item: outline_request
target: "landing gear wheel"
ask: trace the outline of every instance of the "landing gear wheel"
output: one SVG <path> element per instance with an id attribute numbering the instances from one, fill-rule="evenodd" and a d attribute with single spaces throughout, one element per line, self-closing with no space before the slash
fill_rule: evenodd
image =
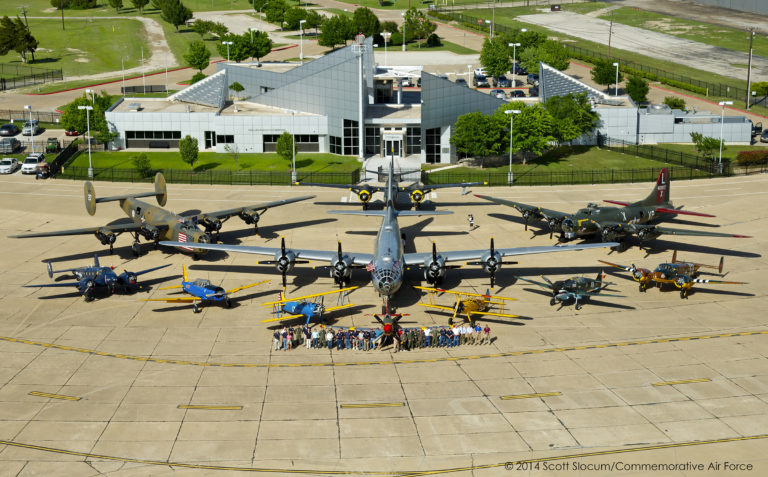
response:
<path id="1" fill-rule="evenodd" d="M 686 290 L 682 289 L 680 291 L 680 298 L 683 299 L 687 298 L 687 294 Z"/>
<path id="2" fill-rule="evenodd" d="M 226 300 L 225 298 L 224 304 L 225 308 L 231 308 L 232 304 L 230 299 L 228 297 Z"/>
<path id="3" fill-rule="evenodd" d="M 576 301 L 575 308 L 577 311 L 581 309 L 582 306 L 581 303 L 577 302 Z"/>
<path id="4" fill-rule="evenodd" d="M 449 326 L 452 326 L 453 324 L 453 318 L 449 318 L 448 322 Z"/>
<path id="5" fill-rule="evenodd" d="M 199 307 L 197 304 L 193 304 L 193 313 L 198 313 L 200 312 L 200 308 Z"/>
<path id="6" fill-rule="evenodd" d="M 556 304 L 556 300 L 554 297 L 550 299 L 550 306 L 554 306 Z"/>
<path id="7" fill-rule="evenodd" d="M 111 255 L 113 254 L 113 250 L 114 248 L 113 244 L 110 244 L 109 247 L 109 254 Z"/>
<path id="8" fill-rule="evenodd" d="M 404 243 L 406 240 L 406 235 L 403 231 L 403 233 L 401 233 L 401 238 Z"/>
<path id="9" fill-rule="evenodd" d="M 137 241 L 132 244 L 131 248 L 134 256 L 137 257 L 139 256 L 141 251 L 140 249 L 140 245 L 138 241 Z"/>
<path id="10" fill-rule="evenodd" d="M 86 291 L 83 296 L 85 302 L 90 302 L 94 300 L 94 297 L 92 292 Z"/>
<path id="11" fill-rule="evenodd" d="M 254 231 L 255 235 L 258 235 L 259 233 L 258 225 L 255 225 L 254 227 Z"/>
<path id="12" fill-rule="evenodd" d="M 645 285 L 641 283 L 639 286 L 639 290 L 640 292 L 644 292 L 646 291 L 646 287 Z"/>

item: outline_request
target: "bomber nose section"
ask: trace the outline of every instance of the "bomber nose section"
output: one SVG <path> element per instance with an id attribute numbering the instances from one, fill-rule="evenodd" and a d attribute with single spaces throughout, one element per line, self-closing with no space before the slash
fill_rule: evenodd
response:
<path id="1" fill-rule="evenodd" d="M 378 268 L 373 271 L 373 281 L 374 287 L 380 295 L 390 296 L 396 292 L 400 287 L 402 283 L 402 277 L 399 271 L 393 268 L 387 267 L 389 268 Z"/>

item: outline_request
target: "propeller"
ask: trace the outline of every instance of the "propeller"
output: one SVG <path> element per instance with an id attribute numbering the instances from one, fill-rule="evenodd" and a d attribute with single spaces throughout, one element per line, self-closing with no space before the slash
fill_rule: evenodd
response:
<path id="1" fill-rule="evenodd" d="M 350 258 L 344 256 L 341 241 L 338 241 L 337 259 L 332 261 L 332 267 L 331 272 L 335 282 L 342 288 L 344 287 L 345 281 L 351 273 L 350 267 L 352 266 Z"/>
<path id="2" fill-rule="evenodd" d="M 309 260 L 296 260 L 296 256 L 294 252 L 286 249 L 284 235 L 281 239 L 281 243 L 280 252 L 276 253 L 274 260 L 257 261 L 258 264 L 272 264 L 276 265 L 277 270 L 281 273 L 283 289 L 285 289 L 287 285 L 287 272 L 293 269 L 294 265 L 298 263 L 309 263 Z"/>

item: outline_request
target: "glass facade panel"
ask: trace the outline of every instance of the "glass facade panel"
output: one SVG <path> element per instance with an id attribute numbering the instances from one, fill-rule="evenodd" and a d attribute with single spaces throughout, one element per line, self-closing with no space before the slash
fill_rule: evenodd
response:
<path id="1" fill-rule="evenodd" d="M 365 127 L 365 154 L 380 154 L 380 144 L 381 137 L 380 132 L 380 128 L 376 127 Z"/>
<path id="2" fill-rule="evenodd" d="M 426 163 L 440 163 L 440 128 L 432 128 L 426 130 L 425 141 L 426 139 Z"/>
<path id="3" fill-rule="evenodd" d="M 357 155 L 359 150 L 358 122 L 356 121 L 344 119 L 343 124 L 344 143 L 343 154 L 346 155 Z"/>
<path id="4" fill-rule="evenodd" d="M 417 127 L 408 127 L 406 130 L 406 155 L 417 154 L 421 154 L 421 128 Z"/>
<path id="5" fill-rule="evenodd" d="M 331 153 L 341 155 L 343 151 L 342 148 L 342 142 L 340 137 L 336 136 L 329 136 L 330 147 L 330 151 Z"/>

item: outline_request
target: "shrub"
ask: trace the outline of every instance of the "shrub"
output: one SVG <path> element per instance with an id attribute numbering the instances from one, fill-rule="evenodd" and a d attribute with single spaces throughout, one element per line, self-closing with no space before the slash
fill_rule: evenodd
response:
<path id="1" fill-rule="evenodd" d="M 768 150 L 754 150 L 752 151 L 741 151 L 737 154 L 736 159 L 736 163 L 740 165 L 753 165 L 764 164 L 768 163 Z"/>
<path id="2" fill-rule="evenodd" d="M 397 32 L 393 32 L 390 37 L 389 45 L 391 46 L 402 45 L 403 39 L 403 37 L 401 33 Z"/>
<path id="3" fill-rule="evenodd" d="M 152 174 L 152 169 L 151 164 L 149 159 L 145 153 L 141 153 L 138 155 L 132 157 L 132 161 L 135 168 L 139 173 L 141 177 L 150 177 Z"/>
<path id="4" fill-rule="evenodd" d="M 684 99 L 678 97 L 672 96 L 668 96 L 664 99 L 663 103 L 669 106 L 670 108 L 684 110 L 686 104 Z"/>
<path id="5" fill-rule="evenodd" d="M 427 47 L 438 47 L 442 45 L 440 38 L 437 34 L 433 33 L 427 38 Z"/>
<path id="6" fill-rule="evenodd" d="M 196 72 L 190 80 L 190 83 L 188 84 L 193 84 L 207 77 L 206 76 L 206 75 L 201 72 Z"/>

